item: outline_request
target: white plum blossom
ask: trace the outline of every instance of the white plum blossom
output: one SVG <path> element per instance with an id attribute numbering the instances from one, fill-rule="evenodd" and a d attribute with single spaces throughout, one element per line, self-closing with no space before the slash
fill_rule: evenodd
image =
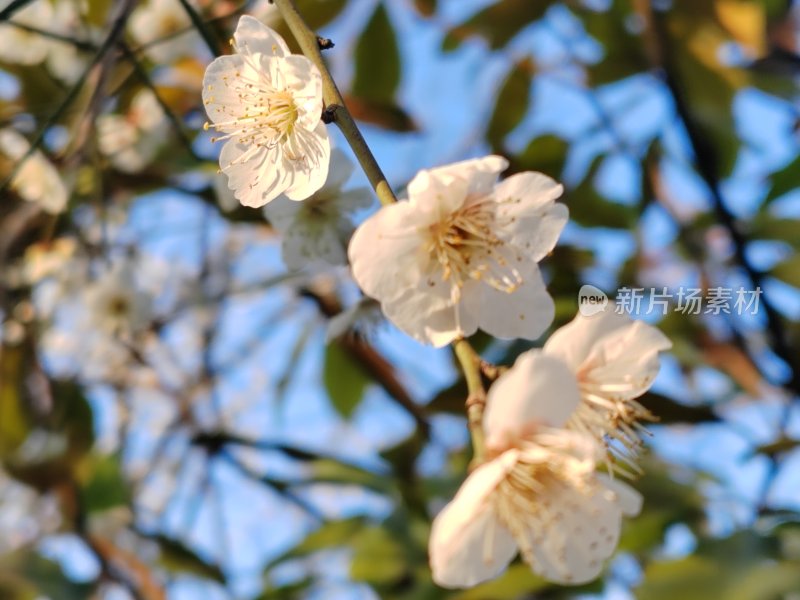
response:
<path id="1" fill-rule="evenodd" d="M 408 185 L 408 199 L 382 208 L 359 227 L 351 240 L 349 254 L 354 277 L 364 292 L 379 301 L 388 319 L 401 329 L 418 340 L 441 347 L 461 336 L 469 336 L 479 328 L 496 337 L 535 339 L 550 325 L 554 314 L 554 304 L 546 289 L 537 263 L 552 250 L 567 220 L 567 207 L 554 201 L 562 194 L 562 186 L 543 174 L 532 172 L 518 173 L 498 183 L 498 176 L 509 164 L 500 156 L 489 156 L 421 172 Z"/>
<path id="2" fill-rule="evenodd" d="M 90 284 L 85 291 L 84 302 L 89 326 L 113 336 L 128 337 L 146 328 L 150 323 L 152 316 L 152 308 L 151 297 L 138 287 L 134 278 L 133 265 L 127 262 L 119 262 L 95 281 Z"/>
<path id="3" fill-rule="evenodd" d="M 69 197 L 68 191 L 57 170 L 41 151 L 36 150 L 28 155 L 31 147 L 27 139 L 12 129 L 7 128 L 0 130 L 0 154 L 12 162 L 10 168 L 16 170 L 10 185 L 23 199 L 36 203 L 44 210 L 50 213 L 56 214 L 65 210 Z"/>
<path id="4" fill-rule="evenodd" d="M 350 214 L 360 209 L 369 207 L 372 202 L 372 194 L 365 188 L 343 191 L 343 186 L 353 173 L 354 166 L 343 151 L 335 148 L 332 153 L 328 178 L 324 186 L 303 202 L 291 200 L 284 196 L 279 197 L 264 207 L 264 214 L 274 228 L 283 233 L 282 254 L 285 263 L 289 269 L 296 270 L 312 264 L 347 265 L 347 243 L 354 230 Z"/>
<path id="5" fill-rule="evenodd" d="M 100 116 L 97 120 L 98 142 L 100 150 L 116 168 L 123 172 L 134 173 L 142 170 L 153 160 L 166 139 L 168 130 L 165 113 L 154 93 L 147 88 L 137 92 L 125 114 L 109 114 Z"/>
<path id="6" fill-rule="evenodd" d="M 215 140 L 225 141 L 220 156 L 220 168 L 228 177 L 228 186 L 244 206 L 261 207 L 282 194 L 293 200 L 306 199 L 322 187 L 327 178 L 330 156 L 330 144 L 325 124 L 321 120 L 323 106 L 321 76 L 316 66 L 304 56 L 292 55 L 284 40 L 276 33 L 251 16 L 240 17 L 233 41 L 236 54 L 217 58 L 206 69 L 203 84 L 203 101 L 211 122 L 206 125 L 223 134 Z"/>
<path id="7" fill-rule="evenodd" d="M 498 576 L 518 552 L 535 573 L 548 580 L 563 584 L 580 584 L 596 578 L 617 546 L 623 517 L 637 514 L 641 506 L 641 496 L 626 484 L 596 473 L 596 462 L 602 454 L 602 447 L 590 436 L 562 428 L 581 402 L 579 388 L 566 366 L 556 359 L 538 353 L 525 355 L 489 389 L 484 417 L 487 459 L 470 474 L 455 497 L 434 519 L 429 548 L 430 560 L 434 581 L 445 587 L 469 587 Z M 530 371 L 536 371 L 538 379 L 529 378 Z"/>
<path id="8" fill-rule="evenodd" d="M 48 39 L 39 34 L 17 26 L 17 24 L 39 29 L 46 28 L 53 20 L 53 7 L 50 2 L 38 0 L 27 4 L 15 12 L 8 23 L 0 23 L 0 60 L 6 63 L 28 65 L 34 65 L 43 62 L 49 53 L 50 43 Z M 5 9 L 11 4 L 11 0 L 0 0 L 0 9 Z"/>
<path id="9" fill-rule="evenodd" d="M 146 46 L 146 54 L 153 61 L 160 64 L 169 64 L 179 58 L 194 55 L 198 40 L 196 31 L 189 16 L 179 0 L 149 0 L 135 9 L 128 20 L 128 25 L 132 36 L 141 45 Z"/>
<path id="10" fill-rule="evenodd" d="M 649 389 L 659 370 L 659 352 L 669 350 L 672 345 L 669 339 L 656 328 L 640 321 L 634 321 L 627 315 L 618 314 L 609 308 L 589 317 L 578 313 L 573 321 L 555 332 L 545 344 L 542 352 L 566 365 L 580 389 L 582 401 L 568 423 L 568 428 L 591 435 L 600 440 L 617 441 L 609 445 L 609 453 L 635 470 L 639 470 L 631 459 L 635 458 L 641 442 L 640 435 L 644 430 L 640 422 L 655 420 L 654 416 L 636 400 Z M 539 373 L 530 372 L 531 380 L 540 377 Z"/>

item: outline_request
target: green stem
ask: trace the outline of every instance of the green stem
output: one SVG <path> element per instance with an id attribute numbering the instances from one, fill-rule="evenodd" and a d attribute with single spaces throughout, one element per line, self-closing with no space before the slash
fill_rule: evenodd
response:
<path id="1" fill-rule="evenodd" d="M 333 79 L 322 57 L 317 35 L 309 27 L 298 10 L 294 0 L 273 0 L 283 18 L 296 39 L 305 56 L 317 66 L 322 76 L 323 90 L 323 99 L 326 106 L 326 115 L 339 127 L 368 178 L 382 205 L 389 205 L 397 200 L 383 173 L 345 104 L 344 100 Z"/>
<path id="2" fill-rule="evenodd" d="M 472 468 L 483 462 L 485 454 L 485 439 L 483 425 L 483 416 L 486 399 L 486 394 L 481 377 L 481 360 L 479 355 L 464 338 L 454 341 L 453 348 L 462 369 L 468 389 L 468 397 L 466 403 L 468 422 L 473 448 L 473 455 Z"/>

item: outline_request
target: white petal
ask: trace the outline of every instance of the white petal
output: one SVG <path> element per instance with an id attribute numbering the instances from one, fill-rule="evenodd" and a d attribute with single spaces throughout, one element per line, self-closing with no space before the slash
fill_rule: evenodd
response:
<path id="1" fill-rule="evenodd" d="M 338 235 L 336 228 L 326 224 L 321 225 L 297 223 L 284 236 L 282 246 L 282 256 L 287 267 L 292 270 L 298 270 L 318 262 L 330 265 L 346 265 L 346 253 L 344 244 Z"/>
<path id="2" fill-rule="evenodd" d="M 619 539 L 622 512 L 615 495 L 596 481 L 589 491 L 581 492 L 568 485 L 549 486 L 547 495 L 542 497 L 542 505 L 547 507 L 531 525 L 532 567 L 534 571 L 549 580 L 557 583 L 575 585 L 594 580 L 602 570 L 604 561 L 613 554 Z"/>
<path id="3" fill-rule="evenodd" d="M 333 148 L 330 155 L 330 167 L 328 177 L 323 189 L 325 190 L 338 191 L 341 189 L 354 172 L 355 166 L 353 162 L 344 151 L 339 148 Z"/>
<path id="4" fill-rule="evenodd" d="M 365 294 L 382 302 L 389 301 L 420 285 L 423 275 L 420 265 L 426 257 L 420 255 L 422 245 L 417 225 L 417 216 L 412 205 L 407 202 L 400 202 L 383 207 L 360 225 L 355 232 L 349 244 L 348 254 L 354 277 Z"/>
<path id="5" fill-rule="evenodd" d="M 604 335 L 629 325 L 633 321 L 628 316 L 616 314 L 613 310 L 606 310 L 588 317 L 578 313 L 571 322 L 555 331 L 544 345 L 544 350 L 549 354 L 559 356 L 576 371 L 584 363 L 596 344 Z"/>
<path id="6" fill-rule="evenodd" d="M 242 57 L 237 55 L 220 56 L 210 63 L 206 69 L 203 80 L 202 99 L 208 115 L 212 122 L 228 121 L 231 117 L 228 107 L 241 105 L 241 101 L 233 87 L 227 85 L 225 79 L 235 77 L 236 71 L 244 67 L 244 61 Z"/>
<path id="7" fill-rule="evenodd" d="M 553 334 L 544 347 L 546 353 L 563 358 L 576 372 L 581 369 L 586 377 L 596 383 L 617 384 L 630 384 L 629 390 L 614 395 L 633 398 L 640 395 L 649 388 L 659 369 L 658 352 L 671 348 L 671 342 L 658 329 L 640 321 L 636 321 L 608 309 L 591 316 L 579 315 L 570 323 Z"/>
<path id="8" fill-rule="evenodd" d="M 500 377 L 489 389 L 484 417 L 484 425 L 488 446 L 499 448 L 504 447 L 508 441 L 523 436 L 537 426 L 561 427 L 575 410 L 580 401 L 580 392 L 574 375 L 563 361 L 545 354 L 540 350 L 531 350 L 520 356 L 512 368 Z"/>
<path id="9" fill-rule="evenodd" d="M 286 43 L 279 34 L 250 15 L 243 15 L 239 20 L 234 36 L 235 43 L 239 52 L 261 53 L 270 56 L 289 56 L 291 52 Z"/>
<path id="10" fill-rule="evenodd" d="M 553 204 L 555 200 L 563 194 L 563 186 L 544 174 L 536 172 L 521 172 L 513 175 L 500 182 L 496 187 L 494 195 L 498 202 L 504 202 L 510 207 L 517 207 L 513 214 L 526 213 L 543 209 Z"/>
<path id="11" fill-rule="evenodd" d="M 643 503 L 643 499 L 641 494 L 630 486 L 618 479 L 614 479 L 602 473 L 598 473 L 596 477 L 601 484 L 613 492 L 616 496 L 616 501 L 625 516 L 633 517 L 639 514 Z"/>
<path id="12" fill-rule="evenodd" d="M 292 155 L 299 155 L 303 157 L 299 161 L 288 158 L 289 153 L 284 149 L 284 168 L 291 171 L 292 176 L 292 182 L 284 192 L 288 198 L 295 200 L 302 200 L 309 197 L 320 189 L 324 185 L 328 175 L 331 148 L 326 126 L 320 120 L 313 132 L 308 132 L 298 129 L 290 138 Z"/>
<path id="13" fill-rule="evenodd" d="M 470 183 L 466 192 L 471 196 L 486 196 L 492 191 L 500 173 L 507 168 L 509 163 L 505 158 L 494 155 L 484 157 L 459 162 L 428 170 L 430 174 L 437 178 L 445 181 L 457 177 L 465 180 Z M 411 185 L 409 185 L 409 193 L 411 193 Z"/>
<path id="14" fill-rule="evenodd" d="M 415 287 L 410 287 L 397 296 L 382 302 L 382 309 L 387 318 L 399 328 L 418 341 L 440 347 L 447 345 L 458 337 L 471 335 L 477 328 L 476 322 L 467 315 L 459 315 L 450 298 L 449 285 L 439 280 L 438 284 L 432 287 L 424 283 Z"/>
<path id="15" fill-rule="evenodd" d="M 442 222 L 448 216 L 463 206 L 466 199 L 469 186 L 469 182 L 465 179 L 457 177 L 442 177 L 434 175 L 432 171 L 421 170 L 408 185 L 409 203 L 414 206 L 421 226 Z"/>
<path id="16" fill-rule="evenodd" d="M 284 233 L 290 228 L 298 214 L 303 208 L 303 203 L 288 199 L 285 195 L 275 199 L 263 207 L 264 216 L 270 223 L 273 227 L 282 233 Z"/>
<path id="17" fill-rule="evenodd" d="M 499 575 L 516 553 L 516 544 L 508 531 L 497 520 L 492 510 L 489 498 L 500 481 L 505 477 L 516 462 L 517 454 L 513 449 L 477 468 L 466 480 L 455 497 L 434 519 L 429 544 L 430 561 L 434 582 L 445 587 L 470 587 Z"/>
<path id="18" fill-rule="evenodd" d="M 503 339 L 523 338 L 532 340 L 538 338 L 552 323 L 555 312 L 554 302 L 547 291 L 538 267 L 533 264 L 528 266 L 529 272 L 523 275 L 523 283 L 511 293 L 505 292 L 478 281 L 470 281 L 464 286 L 462 303 L 465 311 L 476 319 L 480 328 L 493 336 Z"/>
<path id="19" fill-rule="evenodd" d="M 508 243 L 512 244 L 526 260 L 537 262 L 544 258 L 553 250 L 562 231 L 568 220 L 568 208 L 562 203 L 552 203 L 546 206 L 536 209 L 526 210 L 519 206 L 504 204 L 499 205 L 498 212 L 506 222 L 510 220 Z"/>

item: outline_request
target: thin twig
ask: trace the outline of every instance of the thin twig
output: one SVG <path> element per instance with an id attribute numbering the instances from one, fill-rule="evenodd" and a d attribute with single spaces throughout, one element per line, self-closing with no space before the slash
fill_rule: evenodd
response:
<path id="1" fill-rule="evenodd" d="M 469 393 L 466 403 L 468 425 L 472 441 L 473 453 L 472 468 L 482 463 L 485 456 L 485 437 L 483 427 L 483 416 L 486 400 L 486 394 L 481 377 L 481 358 L 466 339 L 462 338 L 453 343 L 453 349 L 462 369 Z"/>
<path id="2" fill-rule="evenodd" d="M 305 56 L 317 66 L 322 76 L 323 88 L 323 97 L 326 107 L 323 118 L 327 122 L 336 123 L 351 147 L 381 203 L 387 205 L 397 201 L 395 196 L 374 156 L 369 148 L 354 119 L 346 107 L 344 100 L 333 79 L 329 70 L 322 57 L 318 36 L 309 28 L 296 6 L 294 0 L 273 0 L 296 39 Z"/>

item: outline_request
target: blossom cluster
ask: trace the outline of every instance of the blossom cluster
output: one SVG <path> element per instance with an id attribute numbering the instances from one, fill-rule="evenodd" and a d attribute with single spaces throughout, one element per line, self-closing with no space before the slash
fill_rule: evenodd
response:
<path id="1" fill-rule="evenodd" d="M 577 584 L 596 578 L 617 546 L 623 517 L 639 512 L 642 497 L 618 477 L 635 475 L 644 422 L 655 418 L 637 399 L 649 389 L 659 369 L 658 353 L 671 347 L 669 340 L 654 327 L 605 309 L 591 316 L 580 315 L 549 338 L 542 348 L 526 352 L 494 382 L 486 395 L 476 465 L 453 500 L 435 517 L 430 540 L 430 560 L 434 581 L 446 587 L 468 587 L 499 575 L 518 552 L 537 574 L 556 583 Z M 488 156 L 419 172 L 407 186 L 407 197 L 380 209 L 356 227 L 346 252 L 352 275 L 364 294 L 378 302 L 386 319 L 420 342 L 438 347 L 458 342 L 480 330 L 498 338 L 536 340 L 552 325 L 555 310 L 538 264 L 553 250 L 569 216 L 560 184 L 542 173 L 522 172 L 500 179 L 510 163 L 500 156 Z M 223 144 L 219 164 L 235 197 L 245 206 L 264 207 L 266 216 L 286 234 L 284 257 L 293 270 L 318 260 L 332 264 L 345 263 L 342 240 L 349 235 L 349 212 L 367 206 L 363 195 L 341 191 L 350 172 L 343 152 L 332 154 L 322 114 L 324 106 L 320 70 L 307 58 L 292 54 L 283 39 L 252 16 L 241 19 L 233 39 L 234 54 L 217 58 L 205 72 L 203 99 L 210 121 L 205 128 L 216 130 Z"/>

